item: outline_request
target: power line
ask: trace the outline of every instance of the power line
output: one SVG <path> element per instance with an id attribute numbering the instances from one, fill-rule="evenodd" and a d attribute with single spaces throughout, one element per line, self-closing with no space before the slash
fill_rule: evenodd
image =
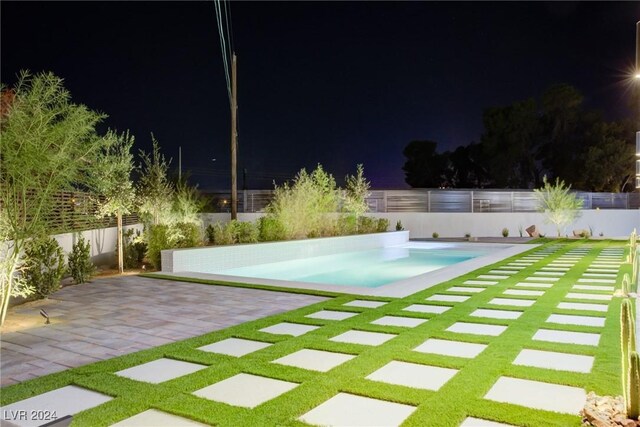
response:
<path id="1" fill-rule="evenodd" d="M 228 35 L 228 28 L 225 30 L 224 26 L 222 19 L 222 12 L 220 4 L 220 0 L 214 0 L 214 4 L 216 15 L 216 19 L 220 41 L 221 51 L 223 62 L 227 87 L 228 95 L 231 104 L 231 85 L 229 73 L 229 69 L 227 47 L 227 43 L 225 40 L 225 31 L 226 31 Z M 226 5 L 225 7 L 225 13 L 226 11 Z"/>

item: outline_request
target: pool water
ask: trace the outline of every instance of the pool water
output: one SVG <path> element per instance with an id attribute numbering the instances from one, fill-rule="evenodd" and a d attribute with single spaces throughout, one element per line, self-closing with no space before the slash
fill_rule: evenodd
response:
<path id="1" fill-rule="evenodd" d="M 379 248 L 368 250 L 262 264 L 216 271 L 217 274 L 246 277 L 314 283 L 365 287 L 373 288 L 406 279 L 436 270 L 493 252 L 498 248 L 485 246 L 471 249 L 453 244 L 445 245 L 440 244 L 436 249 L 433 244 L 410 242 L 404 245 Z"/>

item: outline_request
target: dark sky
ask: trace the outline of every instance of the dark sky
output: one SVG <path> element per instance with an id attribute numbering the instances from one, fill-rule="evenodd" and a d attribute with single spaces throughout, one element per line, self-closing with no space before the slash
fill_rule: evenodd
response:
<path id="1" fill-rule="evenodd" d="M 346 173 L 354 173 L 356 163 L 364 163 L 365 174 L 376 188 L 405 188 L 402 149 L 412 139 L 435 139 L 442 150 L 478 141 L 482 132 L 482 112 L 485 107 L 504 105 L 542 93 L 551 83 L 570 83 L 583 92 L 588 107 L 602 110 L 610 120 L 630 115 L 622 76 L 635 59 L 635 23 L 640 17 L 640 2 L 348 2 L 231 2 L 234 47 L 238 55 L 239 167 L 247 169 L 248 188 L 270 188 L 273 178 L 280 182 L 303 167 L 311 168 L 320 161 L 341 182 Z M 201 188 L 225 188 L 229 180 L 229 107 L 213 2 L 61 2 L 1 1 L 1 76 L 4 83 L 12 84 L 19 69 L 51 71 L 64 78 L 74 100 L 109 114 L 107 125 L 120 130 L 130 129 L 137 137 L 136 148 L 150 149 L 150 131 L 177 165 L 178 145 L 183 148 L 183 169 L 191 169 Z"/>

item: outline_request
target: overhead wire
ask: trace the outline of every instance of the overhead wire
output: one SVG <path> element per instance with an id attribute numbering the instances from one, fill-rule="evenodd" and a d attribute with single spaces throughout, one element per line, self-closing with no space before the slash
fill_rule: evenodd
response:
<path id="1" fill-rule="evenodd" d="M 228 32 L 228 28 L 225 30 L 224 25 L 222 18 L 222 9 L 220 5 L 220 0 L 214 0 L 214 4 L 216 15 L 216 19 L 220 41 L 221 51 L 223 62 L 228 95 L 230 104 L 232 95 L 231 92 L 231 86 L 229 70 L 227 45 L 228 43 L 225 39 L 225 31 L 229 34 Z M 226 5 L 225 10 L 226 12 Z"/>

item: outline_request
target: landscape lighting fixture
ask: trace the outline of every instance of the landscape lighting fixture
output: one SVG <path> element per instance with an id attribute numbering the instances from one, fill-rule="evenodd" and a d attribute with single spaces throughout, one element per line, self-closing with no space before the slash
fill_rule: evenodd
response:
<path id="1" fill-rule="evenodd" d="M 40 309 L 40 315 L 44 318 L 46 319 L 45 324 L 50 324 L 50 321 L 49 316 L 45 310 L 44 309 Z"/>

